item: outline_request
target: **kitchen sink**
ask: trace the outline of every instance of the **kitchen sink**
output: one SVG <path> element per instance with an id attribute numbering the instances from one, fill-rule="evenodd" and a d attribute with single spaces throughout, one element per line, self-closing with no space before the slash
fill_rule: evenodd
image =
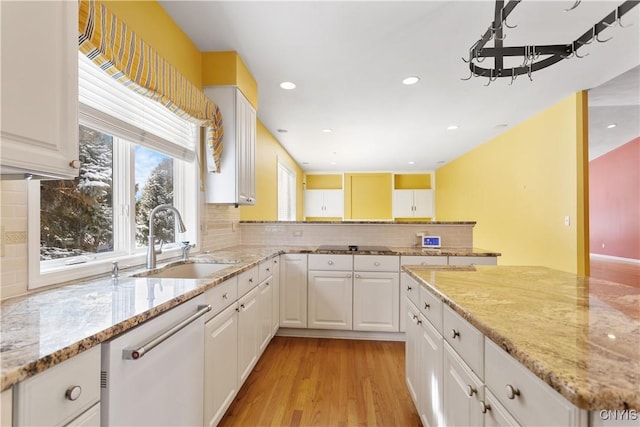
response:
<path id="1" fill-rule="evenodd" d="M 240 261 L 227 261 L 223 263 L 205 263 L 199 262 L 197 263 L 191 262 L 176 264 L 134 275 L 133 277 L 162 278 L 173 278 L 194 279 L 205 278 L 214 274 L 219 271 L 229 267 Z"/>

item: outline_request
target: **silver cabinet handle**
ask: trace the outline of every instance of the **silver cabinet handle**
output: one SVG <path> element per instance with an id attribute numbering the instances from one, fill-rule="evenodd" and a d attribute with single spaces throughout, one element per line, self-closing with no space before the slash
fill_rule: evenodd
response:
<path id="1" fill-rule="evenodd" d="M 375 263 L 374 261 L 374 266 L 380 266 L 380 262 L 376 261 Z"/>
<path id="2" fill-rule="evenodd" d="M 331 260 L 329 260 L 328 263 L 328 265 L 332 265 L 335 263 Z"/>
<path id="3" fill-rule="evenodd" d="M 345 277 L 350 278 L 353 276 L 351 274 L 346 274 L 348 275 Z"/>
<path id="4" fill-rule="evenodd" d="M 471 397 L 476 393 L 477 393 L 477 389 L 470 385 L 467 385 L 467 394 L 470 398 Z"/>
<path id="5" fill-rule="evenodd" d="M 130 360 L 138 360 L 157 346 L 169 338 L 212 309 L 212 305 L 198 305 L 196 313 L 188 317 L 176 325 L 148 341 L 148 342 L 137 348 L 133 349 L 123 349 L 123 359 Z"/>
<path id="6" fill-rule="evenodd" d="M 483 401 L 480 401 L 481 412 L 484 414 L 491 410 L 491 406 Z"/>
<path id="7" fill-rule="evenodd" d="M 411 286 L 407 286 L 407 291 L 411 291 L 412 289 L 412 287 Z"/>
<path id="8" fill-rule="evenodd" d="M 424 308 L 426 309 L 430 309 L 430 304 L 429 304 L 425 302 L 424 304 Z"/>
<path id="9" fill-rule="evenodd" d="M 248 282 L 251 283 L 253 283 L 253 278 L 249 278 Z"/>
<path id="10" fill-rule="evenodd" d="M 224 293 L 222 296 L 222 298 L 226 300 L 227 298 L 228 300 L 228 293 Z"/>
<path id="11" fill-rule="evenodd" d="M 454 329 L 452 329 L 452 339 L 454 339 L 458 337 L 460 337 L 460 332 Z"/>
<path id="12" fill-rule="evenodd" d="M 515 399 L 516 396 L 520 396 L 520 390 L 516 388 L 509 384 L 507 384 L 505 388 L 506 390 L 506 392 L 507 398 L 512 400 Z"/>
<path id="13" fill-rule="evenodd" d="M 65 395 L 66 399 L 73 401 L 77 400 L 80 396 L 82 392 L 82 390 L 81 386 L 77 385 L 73 386 L 71 386 L 66 390 Z"/>
<path id="14" fill-rule="evenodd" d="M 266 271 L 269 272 L 270 272 L 270 267 L 266 267 Z"/>
<path id="15" fill-rule="evenodd" d="M 355 277 L 357 278 L 361 278 L 361 275 L 360 274 L 356 274 Z"/>

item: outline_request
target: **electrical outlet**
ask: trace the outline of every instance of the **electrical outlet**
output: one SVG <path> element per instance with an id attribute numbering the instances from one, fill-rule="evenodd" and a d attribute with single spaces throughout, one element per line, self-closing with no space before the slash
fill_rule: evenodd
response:
<path id="1" fill-rule="evenodd" d="M 564 217 L 564 225 L 566 226 L 570 226 L 570 215 L 569 217 L 568 215 Z"/>
<path id="2" fill-rule="evenodd" d="M 296 237 L 303 237 L 303 231 L 301 230 L 294 230 L 293 232 L 293 236 Z"/>

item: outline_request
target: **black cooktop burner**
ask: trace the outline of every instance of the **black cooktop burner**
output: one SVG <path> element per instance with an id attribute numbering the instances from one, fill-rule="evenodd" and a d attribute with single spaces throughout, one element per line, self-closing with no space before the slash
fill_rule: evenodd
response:
<path id="1" fill-rule="evenodd" d="M 384 246 L 357 245 L 356 245 L 320 245 L 317 249 L 321 251 L 339 251 L 362 252 L 383 252 L 390 253 L 392 252 L 388 247 Z"/>

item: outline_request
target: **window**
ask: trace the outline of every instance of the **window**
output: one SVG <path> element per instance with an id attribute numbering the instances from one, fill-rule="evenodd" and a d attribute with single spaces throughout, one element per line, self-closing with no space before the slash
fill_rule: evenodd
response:
<path id="1" fill-rule="evenodd" d="M 296 173 L 290 169 L 284 164 L 278 161 L 278 221 L 296 221 Z"/>
<path id="2" fill-rule="evenodd" d="M 76 180 L 35 181 L 29 184 L 29 287 L 32 288 L 109 271 L 112 261 L 123 260 L 133 265 L 144 263 L 148 243 L 149 213 L 158 204 L 172 204 L 179 210 L 187 228 L 187 233 L 177 235 L 174 214 L 168 211 L 159 211 L 154 222 L 156 241 L 162 240 L 165 257 L 178 255 L 180 241 L 198 242 L 198 165 L 196 161 L 199 132 L 198 125 L 183 120 L 162 106 L 135 93 L 104 74 L 80 55 L 80 105 L 79 148 L 81 167 Z"/>

